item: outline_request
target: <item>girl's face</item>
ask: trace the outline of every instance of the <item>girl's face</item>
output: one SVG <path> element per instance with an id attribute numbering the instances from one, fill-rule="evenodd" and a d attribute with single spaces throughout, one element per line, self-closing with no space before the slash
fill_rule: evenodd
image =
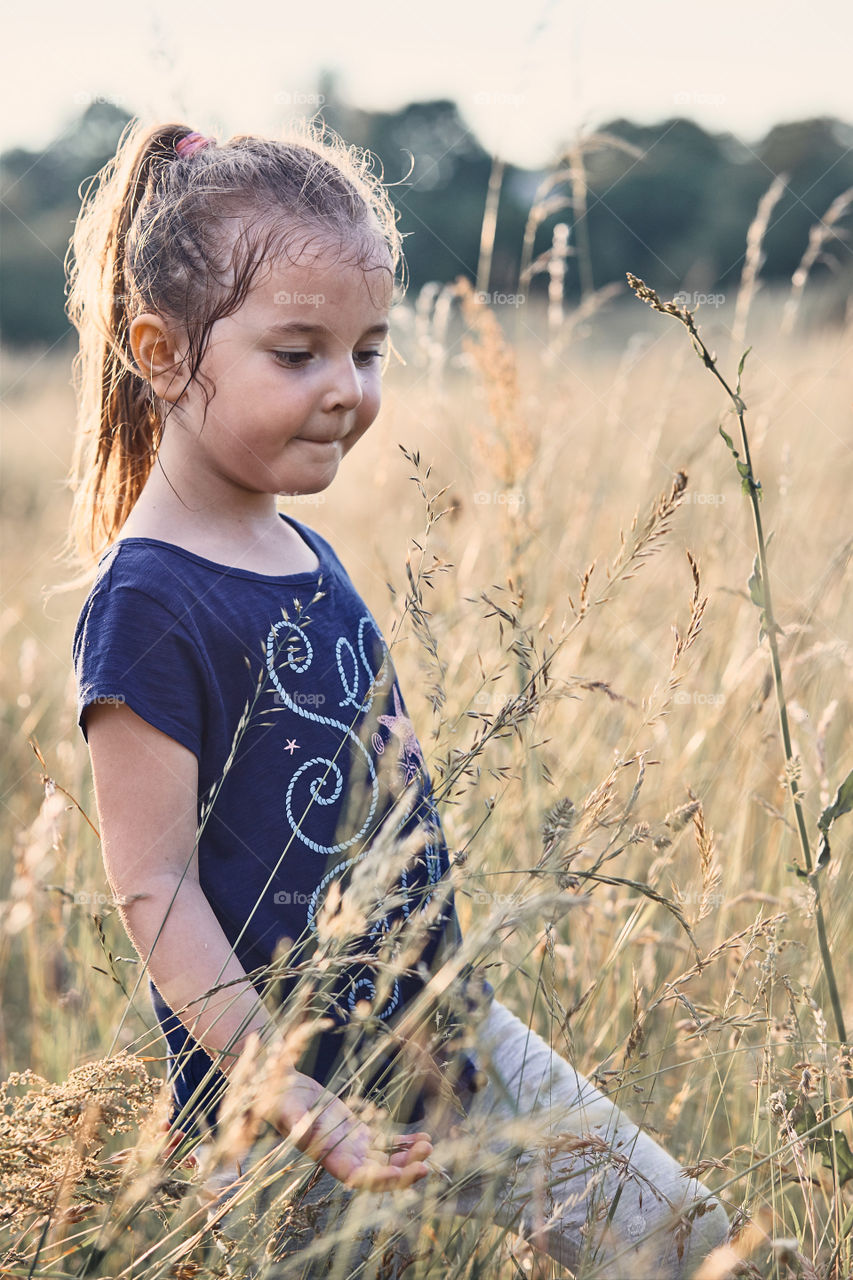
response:
<path id="1" fill-rule="evenodd" d="M 212 498 L 253 494 L 302 494 L 320 492 L 331 483 L 342 459 L 376 419 L 381 399 L 381 373 L 392 293 L 391 260 L 378 251 L 369 271 L 346 262 L 347 250 L 314 238 L 294 264 L 287 260 L 274 263 L 265 275 L 262 268 L 238 311 L 214 323 L 200 369 L 211 396 L 206 413 L 203 389 L 194 379 L 171 413 L 170 453 L 185 451 L 196 494 L 206 488 Z"/>

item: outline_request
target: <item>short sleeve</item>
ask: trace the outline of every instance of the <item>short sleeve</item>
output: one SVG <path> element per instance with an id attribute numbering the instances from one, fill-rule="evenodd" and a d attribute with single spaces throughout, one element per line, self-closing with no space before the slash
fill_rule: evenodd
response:
<path id="1" fill-rule="evenodd" d="M 73 643 L 73 653 L 77 685 L 77 721 L 86 738 L 85 711 L 93 703 L 110 701 L 126 704 L 141 718 L 200 757 L 204 736 L 207 699 L 206 668 L 202 653 L 183 623 L 161 603 L 134 588 L 120 586 L 91 595 L 78 620 Z"/>

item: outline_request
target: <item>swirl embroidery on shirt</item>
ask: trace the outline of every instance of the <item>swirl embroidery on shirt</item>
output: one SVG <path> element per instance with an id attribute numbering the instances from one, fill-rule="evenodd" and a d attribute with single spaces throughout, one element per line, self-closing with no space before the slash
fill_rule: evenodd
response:
<path id="1" fill-rule="evenodd" d="M 374 816 L 378 801 L 378 780 L 374 761 L 353 726 L 310 709 L 298 697 L 298 689 L 287 690 L 282 679 L 288 675 L 301 676 L 309 670 L 315 653 L 305 630 L 287 618 L 272 625 L 266 644 L 266 664 L 270 679 L 282 703 L 297 715 L 316 724 L 327 725 L 353 744 L 366 765 L 370 787 L 370 810 L 358 831 L 334 844 L 324 846 L 306 835 L 294 813 L 294 793 L 307 774 L 315 769 L 309 783 L 310 800 L 305 801 L 305 814 L 312 805 L 334 806 L 342 797 L 344 776 L 335 760 L 317 755 L 302 763 L 290 778 L 285 799 L 287 818 L 294 835 L 315 852 L 325 855 L 343 852 L 364 836 Z M 343 695 L 337 705 L 356 709 L 355 722 L 370 710 L 377 692 L 387 685 L 391 671 L 390 655 L 379 628 L 369 614 L 360 619 L 357 632 L 358 656 L 348 637 L 339 636 L 334 650 Z M 404 710 L 396 682 L 392 686 L 394 711 L 376 718 L 400 744 L 397 763 L 404 787 L 409 787 L 426 767 L 413 725 Z M 435 808 L 424 787 L 419 795 L 414 789 L 412 800 L 419 800 L 418 809 L 425 812 L 423 859 L 419 865 L 425 869 L 429 886 L 441 879 L 440 829 Z M 371 853 L 370 846 L 355 857 L 340 862 L 324 876 L 311 895 L 305 920 L 313 934 L 317 934 L 316 915 L 319 903 L 330 884 Z M 372 999 L 377 988 L 370 977 L 362 976 L 353 984 L 348 1001 L 351 1013 L 358 999 Z M 376 634 L 383 653 L 379 673 L 374 672 L 365 650 L 364 637 L 367 626 Z M 406 920 L 411 915 L 409 869 L 402 870 L 399 883 L 404 894 L 400 906 Z M 391 995 L 378 1016 L 387 1019 L 400 1002 L 399 981 L 395 978 Z M 376 919 L 368 937 L 379 940 L 392 927 L 389 914 Z M 369 742 L 378 756 L 387 750 L 380 734 L 373 733 Z M 304 656 L 297 657 L 289 640 L 298 635 L 305 647 Z M 370 683 L 360 699 L 360 659 Z M 411 819 L 412 803 L 395 825 L 395 834 Z M 419 910 L 425 911 L 433 897 L 432 892 L 421 899 Z M 358 992 L 363 986 L 370 989 L 370 996 Z"/>
<path id="2" fill-rule="evenodd" d="M 342 742 L 348 739 L 362 756 L 367 767 L 371 789 L 371 800 L 368 813 L 360 829 L 337 844 L 321 845 L 302 830 L 302 819 L 294 815 L 294 795 L 304 776 L 314 770 L 309 782 L 310 799 L 305 801 L 305 814 L 312 804 L 327 806 L 336 804 L 341 797 L 343 786 L 343 773 L 336 760 L 318 755 L 302 763 L 292 776 L 286 793 L 285 806 L 290 828 L 300 840 L 315 852 L 325 855 L 342 852 L 361 838 L 369 828 L 378 801 L 378 783 L 372 757 L 352 727 L 333 717 L 324 716 L 294 698 L 284 686 L 276 668 L 276 661 L 293 633 L 300 637 L 305 646 L 305 657 L 300 662 L 289 647 L 283 654 L 285 670 L 299 676 L 310 668 L 313 658 L 313 647 L 304 629 L 288 619 L 272 624 L 266 643 L 266 665 L 272 683 L 283 704 L 297 715 L 314 723 L 326 725 L 340 733 Z M 361 658 L 370 678 L 366 708 L 372 704 L 374 689 L 383 687 L 389 677 L 389 657 L 383 638 L 370 617 L 365 615 L 358 624 L 358 644 Z M 336 646 L 337 667 L 345 695 L 339 706 L 351 705 L 364 712 L 357 700 L 359 688 L 359 672 L 351 644 L 342 636 Z M 366 624 L 373 626 L 385 652 L 378 676 L 371 668 L 364 650 L 363 635 Z M 349 680 L 340 659 L 344 646 L 353 657 L 354 667 Z M 327 790 L 331 773 L 331 790 Z M 281 630 L 285 635 L 279 640 Z"/>

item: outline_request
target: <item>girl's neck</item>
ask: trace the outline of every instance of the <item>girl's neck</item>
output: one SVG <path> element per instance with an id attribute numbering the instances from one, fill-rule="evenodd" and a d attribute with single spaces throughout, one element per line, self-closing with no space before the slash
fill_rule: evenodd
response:
<path id="1" fill-rule="evenodd" d="M 317 557 L 295 530 L 279 516 L 274 494 L 246 495 L 259 501 L 247 501 L 240 509 L 228 508 L 194 510 L 174 493 L 160 469 L 155 465 L 130 515 L 122 528 L 119 540 L 134 537 L 146 537 L 173 544 L 215 562 L 271 576 L 314 571 L 318 566 Z"/>

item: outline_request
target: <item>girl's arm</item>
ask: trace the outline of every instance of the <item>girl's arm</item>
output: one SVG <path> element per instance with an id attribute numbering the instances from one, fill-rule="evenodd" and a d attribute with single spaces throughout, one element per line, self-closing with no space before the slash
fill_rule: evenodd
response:
<path id="1" fill-rule="evenodd" d="M 255 1031 L 263 1036 L 272 1021 L 233 950 L 199 884 L 196 852 L 198 768 L 195 754 L 136 715 L 127 705 L 91 704 L 86 713 L 87 737 L 91 754 L 105 870 L 129 937 L 165 1001 L 212 1058 L 227 1050 L 219 1068 L 229 1076 L 246 1039 Z M 270 1122 L 335 1176 L 349 1185 L 381 1189 L 393 1185 L 408 1185 L 429 1172 L 422 1161 L 432 1148 L 425 1133 L 396 1135 L 397 1153 L 390 1157 L 377 1145 L 379 1140 L 346 1105 L 309 1076 L 292 1071 L 282 1089 Z M 216 995 L 204 997 L 212 988 L 233 983 Z"/>

